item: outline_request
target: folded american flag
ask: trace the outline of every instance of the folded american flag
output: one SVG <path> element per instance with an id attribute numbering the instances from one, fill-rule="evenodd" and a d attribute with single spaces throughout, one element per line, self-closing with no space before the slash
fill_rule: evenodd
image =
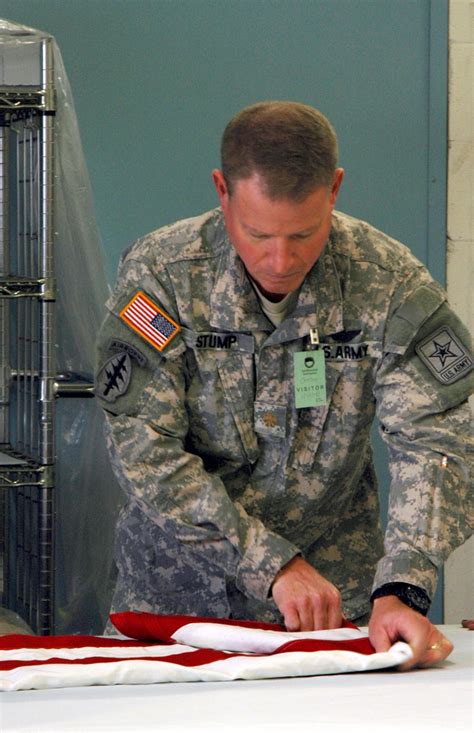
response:
<path id="1" fill-rule="evenodd" d="M 366 633 L 349 623 L 338 629 L 308 632 L 288 632 L 278 625 L 254 622 L 181 616 L 164 616 L 145 613 L 125 612 L 111 615 L 111 619 L 120 634 L 132 638 L 87 636 L 61 636 L 41 637 L 22 635 L 7 635 L 0 638 L 0 691 L 55 688 L 77 686 L 199 681 L 223 681 L 360 672 L 396 666 L 411 657 L 410 646 L 399 641 L 387 652 L 375 653 Z"/>

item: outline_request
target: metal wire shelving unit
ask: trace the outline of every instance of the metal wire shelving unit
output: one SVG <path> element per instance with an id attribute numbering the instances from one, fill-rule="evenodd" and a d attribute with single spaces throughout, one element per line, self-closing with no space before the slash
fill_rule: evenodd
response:
<path id="1" fill-rule="evenodd" d="M 54 330 L 53 213 L 54 107 L 53 66 L 51 42 L 45 38 L 38 45 L 39 85 L 0 86 L 0 453 L 0 519 L 2 523 L 0 553 L 3 559 L 1 593 L 2 605 L 15 611 L 38 633 L 51 633 L 54 623 L 54 392 L 55 387 Z"/>
<path id="2" fill-rule="evenodd" d="M 78 374 L 57 375 L 55 347 L 56 288 L 54 266 L 55 102 L 53 41 L 51 37 L 35 38 L 25 46 L 27 57 L 23 59 L 21 43 L 11 48 L 14 64 L 20 68 L 21 83 L 0 85 L 0 605 L 19 614 L 37 634 L 49 634 L 54 632 L 55 438 L 55 401 L 58 396 L 93 397 L 93 386 Z M 31 83 L 23 83 L 26 76 L 31 76 Z"/>

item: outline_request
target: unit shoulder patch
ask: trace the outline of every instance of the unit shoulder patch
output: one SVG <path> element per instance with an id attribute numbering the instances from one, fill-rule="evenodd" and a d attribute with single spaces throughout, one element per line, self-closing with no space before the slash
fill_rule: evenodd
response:
<path id="1" fill-rule="evenodd" d="M 110 403 L 115 402 L 118 398 L 126 393 L 129 387 L 131 376 L 131 360 L 129 355 L 124 352 L 118 352 L 111 357 L 104 365 L 97 376 L 95 392 L 98 397 Z"/>
<path id="2" fill-rule="evenodd" d="M 415 346 L 415 351 L 424 364 L 439 382 L 448 385 L 453 383 L 465 376 L 470 372 L 474 365 L 473 357 L 464 345 L 448 326 L 442 326 L 427 337 L 418 342 Z"/>
<path id="3" fill-rule="evenodd" d="M 124 322 L 157 350 L 162 352 L 174 337 L 181 331 L 181 327 L 143 292 L 139 291 L 133 297 L 127 305 L 122 310 L 119 315 Z"/>

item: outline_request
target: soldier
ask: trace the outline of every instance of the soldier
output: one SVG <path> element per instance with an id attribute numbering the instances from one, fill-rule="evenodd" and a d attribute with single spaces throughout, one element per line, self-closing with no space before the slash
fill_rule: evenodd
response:
<path id="1" fill-rule="evenodd" d="M 468 457 L 470 371 L 473 364 L 466 330 L 447 305 L 445 293 L 407 248 L 367 224 L 334 210 L 344 171 L 337 164 L 337 142 L 333 128 L 322 114 L 308 105 L 266 101 L 241 110 L 227 125 L 222 142 L 222 169 L 212 172 L 220 208 L 160 229 L 137 241 L 121 260 L 117 282 L 99 338 L 97 394 L 107 414 L 107 437 L 115 471 L 128 500 L 118 523 L 116 545 L 118 577 L 113 609 L 284 622 L 289 631 L 339 627 L 344 616 L 362 625 L 370 618 L 369 633 L 376 650 L 385 650 L 399 637 L 410 643 L 415 654 L 408 666 L 433 664 L 449 655 L 452 645 L 425 617 L 435 589 L 437 572 L 450 552 L 468 537 L 472 528 Z M 390 507 L 384 547 L 379 520 L 379 504 L 369 436 L 376 413 L 388 448 L 391 473 Z"/>

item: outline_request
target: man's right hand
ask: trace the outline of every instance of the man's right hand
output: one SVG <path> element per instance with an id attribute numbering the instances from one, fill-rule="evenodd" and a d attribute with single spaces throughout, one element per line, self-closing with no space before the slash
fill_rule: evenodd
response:
<path id="1" fill-rule="evenodd" d="M 284 566 L 276 576 L 272 586 L 272 597 L 284 618 L 285 625 L 288 631 L 308 631 L 335 628 L 339 628 L 342 622 L 341 595 L 337 588 L 322 576 L 308 563 L 301 557 L 297 556 Z"/>

